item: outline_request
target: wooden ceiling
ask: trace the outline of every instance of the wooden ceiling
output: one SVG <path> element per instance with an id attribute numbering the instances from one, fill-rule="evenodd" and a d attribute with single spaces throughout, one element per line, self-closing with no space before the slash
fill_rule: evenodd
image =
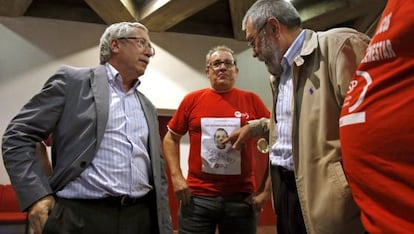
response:
<path id="1" fill-rule="evenodd" d="M 7 16 L 12 17 L 27 16 L 103 24 L 109 24 L 121 21 L 138 21 L 144 23 L 152 32 L 173 32 L 204 35 L 229 38 L 233 38 L 237 40 L 245 40 L 245 33 L 241 29 L 241 22 L 245 12 L 256 0 L 1 0 L 0 11 L 0 16 Z M 304 27 L 316 30 L 323 30 L 334 27 L 348 26 L 371 35 L 387 0 L 293 0 L 292 2 L 300 13 Z"/>

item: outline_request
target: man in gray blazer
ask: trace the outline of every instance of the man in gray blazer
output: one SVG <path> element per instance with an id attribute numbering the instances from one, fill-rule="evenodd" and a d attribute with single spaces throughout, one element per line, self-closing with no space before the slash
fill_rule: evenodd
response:
<path id="1" fill-rule="evenodd" d="M 167 183 L 160 139 L 156 109 L 152 104 L 137 88 L 140 82 L 138 78 L 144 74 L 150 58 L 155 54 L 150 42 L 147 28 L 139 23 L 122 22 L 111 25 L 104 32 L 100 41 L 100 66 L 93 68 L 77 68 L 66 66 L 61 68 L 47 81 L 42 90 L 31 99 L 13 119 L 7 128 L 3 137 L 3 160 L 16 193 L 22 210 L 28 211 L 30 225 L 35 233 L 135 233 L 150 234 L 154 233 L 171 234 L 172 229 L 167 190 Z M 53 173 L 49 178 L 43 170 L 41 162 L 36 155 L 35 144 L 52 135 L 52 155 Z"/>

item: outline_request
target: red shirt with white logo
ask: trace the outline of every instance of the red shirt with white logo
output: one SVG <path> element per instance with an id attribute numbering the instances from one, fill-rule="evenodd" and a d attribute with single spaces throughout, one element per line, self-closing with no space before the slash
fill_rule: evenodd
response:
<path id="1" fill-rule="evenodd" d="M 389 0 L 364 58 L 361 62 L 352 81 L 347 95 L 344 102 L 340 120 L 340 133 L 344 167 L 356 202 L 361 209 L 362 222 L 369 233 L 414 233 L 414 42 L 414 0 Z"/>
<path id="2" fill-rule="evenodd" d="M 250 139 L 240 151 L 232 151 L 230 142 L 223 150 L 216 146 L 213 141 L 217 131 L 222 134 L 225 130 L 228 135 L 234 130 L 246 124 L 248 120 L 258 119 L 264 117 L 269 117 L 270 113 L 260 98 L 254 93 L 234 88 L 230 91 L 225 93 L 218 93 L 208 87 L 207 89 L 197 90 L 186 95 L 173 117 L 168 124 L 168 128 L 175 134 L 182 135 L 189 133 L 190 141 L 190 148 L 188 164 L 188 173 L 187 182 L 193 194 L 208 196 L 224 196 L 242 192 L 247 193 L 252 193 L 256 191 L 255 163 L 256 147 L 256 141 Z"/>

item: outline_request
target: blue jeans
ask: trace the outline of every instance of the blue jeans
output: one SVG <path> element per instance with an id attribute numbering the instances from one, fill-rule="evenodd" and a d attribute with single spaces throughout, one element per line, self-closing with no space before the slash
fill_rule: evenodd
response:
<path id="1" fill-rule="evenodd" d="M 250 195 L 246 194 L 236 194 L 238 195 L 212 197 L 192 195 L 190 204 L 180 207 L 178 215 L 179 217 L 179 234 L 214 234 L 217 226 L 220 234 L 256 234 L 258 215 L 253 209 L 251 205 L 244 200 Z"/>

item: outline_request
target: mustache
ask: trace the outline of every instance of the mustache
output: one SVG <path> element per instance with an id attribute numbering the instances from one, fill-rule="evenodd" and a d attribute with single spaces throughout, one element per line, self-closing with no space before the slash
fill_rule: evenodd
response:
<path id="1" fill-rule="evenodd" d="M 138 62 L 139 61 L 143 62 L 147 64 L 149 63 L 149 57 L 145 56 L 141 56 L 138 58 Z"/>

